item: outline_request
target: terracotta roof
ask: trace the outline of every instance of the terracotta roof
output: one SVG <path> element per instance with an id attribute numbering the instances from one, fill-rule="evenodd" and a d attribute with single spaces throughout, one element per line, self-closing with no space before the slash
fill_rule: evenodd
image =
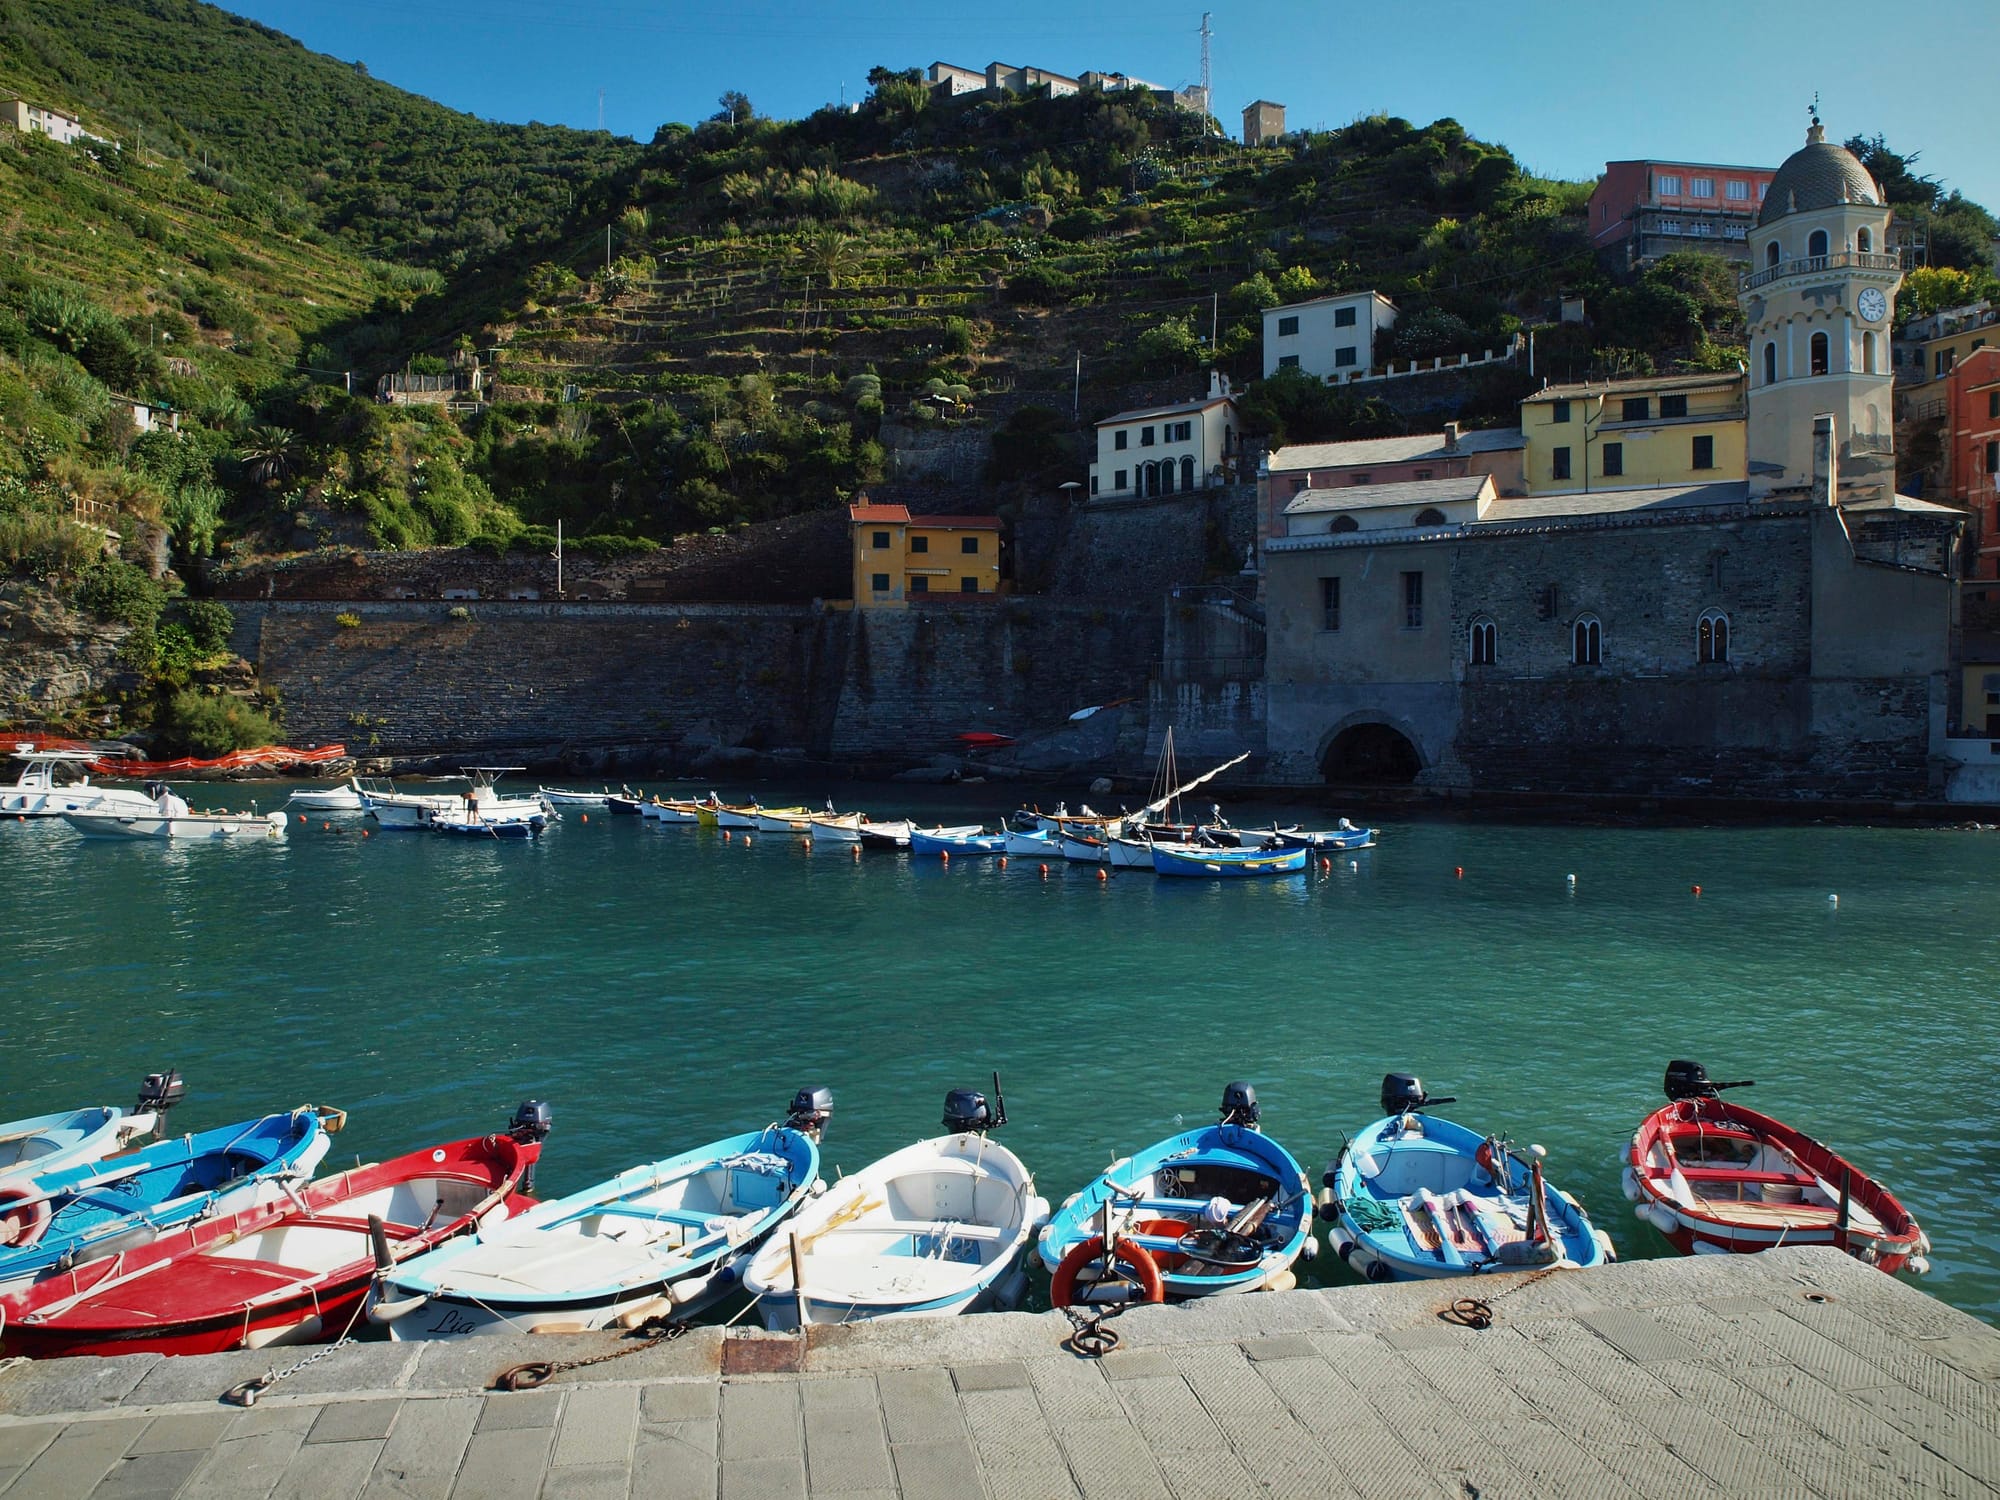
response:
<path id="1" fill-rule="evenodd" d="M 1624 393 L 1674 393 L 1721 388 L 1747 379 L 1742 372 L 1730 371 L 1647 377 L 1548 386 L 1524 398 L 1524 404 L 1560 400 L 1583 400 L 1601 396 L 1614 396 Z"/>
<path id="2" fill-rule="evenodd" d="M 1824 140 L 1823 128 L 1816 123 L 1808 131 L 1807 143 L 1781 165 L 1773 178 L 1757 221 L 1760 227 L 1791 213 L 1827 208 L 1853 202 L 1874 205 L 1882 203 L 1878 187 L 1858 159 L 1843 147 Z"/>
<path id="3" fill-rule="evenodd" d="M 1303 490 L 1285 506 L 1284 515 L 1333 512 L 1384 507 L 1474 501 L 1492 489 L 1492 476 L 1480 474 L 1465 476 Z"/>
<path id="4" fill-rule="evenodd" d="M 1357 467 L 1378 464 L 1452 458 L 1468 454 L 1522 449 L 1526 443 L 1520 427 L 1470 430 L 1460 434 L 1456 449 L 1447 449 L 1443 432 L 1317 444 L 1296 444 L 1275 450 L 1269 455 L 1268 468 L 1272 473 L 1321 468 Z"/>
<path id="5" fill-rule="evenodd" d="M 849 507 L 851 521 L 859 523 L 898 523 L 911 521 L 910 513 L 904 505 L 854 504 Z"/>
<path id="6" fill-rule="evenodd" d="M 1670 511 L 1693 507 L 1742 506 L 1748 503 L 1748 484 L 1743 481 L 1723 481 L 1704 484 L 1607 490 L 1497 500 L 1471 529 L 1529 521 L 1588 516 Z"/>

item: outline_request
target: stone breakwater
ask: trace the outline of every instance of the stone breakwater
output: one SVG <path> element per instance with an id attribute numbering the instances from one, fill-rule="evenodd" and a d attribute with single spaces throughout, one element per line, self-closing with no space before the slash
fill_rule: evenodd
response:
<path id="1" fill-rule="evenodd" d="M 612 1335 L 344 1346 L 240 1411 L 217 1400 L 229 1385 L 296 1362 L 299 1351 L 59 1361 L 0 1371 L 0 1496 L 423 1495 L 440 1497 L 689 1495 L 1228 1496 L 1794 1496 L 1867 1500 L 2000 1491 L 2000 1332 L 1830 1250 L 1781 1250 L 1758 1256 L 1630 1263 L 1583 1273 L 1267 1294 L 1132 1311 L 1117 1319 L 1118 1350 L 1096 1361 L 1069 1353 L 1061 1314 L 988 1315 L 814 1330 L 811 1340 L 708 1327 L 621 1359 L 564 1372 L 540 1391 L 504 1395 L 487 1389 L 496 1371 L 524 1359 L 573 1359 L 620 1348 Z M 1469 1292 L 1488 1300 L 1494 1323 L 1480 1331 L 1442 1320 L 1439 1311 Z"/>

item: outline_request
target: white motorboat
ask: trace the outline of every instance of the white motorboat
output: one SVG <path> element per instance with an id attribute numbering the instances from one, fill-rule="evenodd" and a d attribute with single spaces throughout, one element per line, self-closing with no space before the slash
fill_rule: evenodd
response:
<path id="1" fill-rule="evenodd" d="M 601 809 L 607 807 L 612 798 L 621 796 L 630 799 L 633 795 L 628 787 L 620 793 L 614 794 L 607 788 L 597 793 L 566 789 L 544 787 L 537 788 L 537 794 L 554 806 L 563 807 L 567 806 L 588 809 Z"/>
<path id="2" fill-rule="evenodd" d="M 125 811 L 143 815 L 152 811 L 152 799 L 138 790 L 93 785 L 83 767 L 100 758 L 89 751 L 36 749 L 32 744 L 18 743 L 12 756 L 24 765 L 14 784 L 0 789 L 0 818 L 51 818 L 88 809 Z M 63 780 L 63 767 L 74 773 L 74 779 Z"/>
<path id="3" fill-rule="evenodd" d="M 162 782 L 147 783 L 153 802 L 146 813 L 96 808 L 61 814 L 71 827 L 86 837 L 150 839 L 181 841 L 263 841 L 285 837 L 287 814 L 279 810 L 264 814 L 221 811 L 197 812 Z"/>
<path id="4" fill-rule="evenodd" d="M 335 787 L 295 789 L 288 797 L 287 805 L 302 812 L 347 813 L 361 813 L 367 810 L 357 781 Z"/>
<path id="5" fill-rule="evenodd" d="M 421 829 L 429 811 L 450 809 L 463 805 L 466 793 L 410 793 L 397 790 L 393 783 L 385 780 L 356 778 L 354 785 L 361 796 L 366 814 L 385 830 L 417 831 Z"/>
<path id="6" fill-rule="evenodd" d="M 1011 828 L 1005 831 L 1006 853 L 1011 856 L 1022 856 L 1037 858 L 1061 857 L 1062 850 L 1058 835 L 1053 830 L 1045 829 L 1028 832 Z"/>
<path id="7" fill-rule="evenodd" d="M 1005 1122 L 1004 1104 L 990 1109 L 985 1094 L 963 1088 L 947 1095 L 944 1124 L 949 1134 L 904 1148 L 843 1179 L 765 1242 L 743 1275 L 744 1288 L 757 1296 L 766 1327 L 785 1330 L 806 1323 L 845 1323 L 865 1319 L 943 1316 L 1017 1304 L 1027 1284 L 1018 1262 L 1050 1214 L 1021 1159 L 986 1134 Z"/>
<path id="8" fill-rule="evenodd" d="M 523 767 L 465 767 L 463 777 L 471 783 L 465 793 L 415 794 L 395 791 L 392 785 L 356 780 L 369 814 L 385 830 L 423 831 L 435 815 L 442 814 L 455 818 L 475 808 L 482 823 L 491 824 L 540 818 L 545 824 L 558 816 L 543 797 L 503 798 L 494 786 L 500 777 Z"/>

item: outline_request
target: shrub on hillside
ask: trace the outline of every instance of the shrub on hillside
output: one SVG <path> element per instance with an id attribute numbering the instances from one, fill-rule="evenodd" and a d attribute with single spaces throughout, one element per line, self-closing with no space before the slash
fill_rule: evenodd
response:
<path id="1" fill-rule="evenodd" d="M 85 569 L 79 578 L 72 597 L 78 606 L 106 621 L 150 629 L 157 621 L 165 602 L 164 590 L 143 569 L 118 558 L 105 558 Z"/>
<path id="2" fill-rule="evenodd" d="M 1006 282 L 1007 295 L 1014 301 L 1038 305 L 1052 305 L 1069 297 L 1075 290 L 1075 278 L 1057 268 L 1037 265 L 1011 275 Z"/>
<path id="3" fill-rule="evenodd" d="M 657 550 L 660 544 L 649 538 L 606 533 L 590 535 L 566 542 L 566 550 L 601 560 L 609 560 L 637 555 Z"/>
<path id="4" fill-rule="evenodd" d="M 236 751 L 273 744 L 279 737 L 279 728 L 271 716 L 243 700 L 225 695 L 210 695 L 194 689 L 178 690 L 167 702 L 155 724 L 165 749 L 209 759 Z"/>
<path id="5" fill-rule="evenodd" d="M 196 649 L 206 655 L 222 651 L 228 646 L 235 622 L 233 614 L 227 605 L 220 601 L 207 599 L 189 599 L 181 602 L 176 612 Z"/>

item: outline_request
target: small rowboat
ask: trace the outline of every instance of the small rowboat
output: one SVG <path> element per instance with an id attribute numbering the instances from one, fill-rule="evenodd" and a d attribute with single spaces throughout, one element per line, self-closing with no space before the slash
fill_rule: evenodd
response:
<path id="1" fill-rule="evenodd" d="M 865 822 L 859 827 L 860 842 L 863 847 L 892 850 L 909 848 L 912 826 L 908 820 L 893 820 L 884 822 L 872 823 Z"/>
<path id="2" fill-rule="evenodd" d="M 987 834 L 980 825 L 966 825 L 957 827 L 940 827 L 928 830 L 912 828 L 909 846 L 912 855 L 979 856 L 1005 854 L 1007 850 L 1006 835 Z"/>
<path id="3" fill-rule="evenodd" d="M 532 1100 L 518 1110 L 506 1134 L 469 1139 L 342 1172 L 270 1202 L 196 1222 L 121 1255 L 93 1260 L 0 1297 L 6 1354 L 39 1357 L 138 1353 L 197 1354 L 335 1339 L 353 1327 L 376 1279 L 406 1260 L 457 1236 L 496 1225 L 521 1208 L 548 1126 L 548 1108 Z"/>
<path id="4" fill-rule="evenodd" d="M 547 814 L 539 811 L 518 815 L 491 816 L 476 803 L 468 803 L 458 807 L 430 812 L 424 825 L 431 833 L 489 840 L 539 838 L 548 820 Z"/>
<path id="5" fill-rule="evenodd" d="M 861 843 L 862 813 L 833 814 L 829 813 L 814 816 L 808 820 L 805 836 L 816 842 L 851 844 Z"/>
<path id="6" fill-rule="evenodd" d="M 719 806 L 716 810 L 716 824 L 722 829 L 760 831 L 760 819 L 770 817 L 793 817 L 806 818 L 812 816 L 812 810 L 800 805 L 768 809 L 754 801 L 741 806 Z"/>
<path id="7" fill-rule="evenodd" d="M 1311 1253 L 1311 1192 L 1303 1169 L 1287 1150 L 1261 1133 L 1255 1091 L 1248 1083 L 1232 1082 L 1224 1088 L 1220 1123 L 1174 1135 L 1110 1165 L 1099 1177 L 1063 1204 L 1040 1237 L 1039 1255 L 1052 1274 L 1051 1298 L 1058 1306 L 1097 1301 L 1134 1300 L 1162 1301 L 1292 1287 L 1294 1261 Z"/>
<path id="8" fill-rule="evenodd" d="M 597 793 L 539 786 L 536 793 L 555 806 L 572 806 L 587 809 L 600 809 L 605 807 L 612 794 L 607 788 Z"/>
<path id="9" fill-rule="evenodd" d="M 743 1264 L 767 1234 L 805 1201 L 818 1182 L 820 1134 L 832 1110 L 831 1092 L 823 1088 L 799 1090 L 784 1124 L 729 1137 L 641 1167 L 564 1198 L 542 1203 L 506 1223 L 403 1263 L 390 1274 L 369 1317 L 400 1340 L 533 1332 L 585 1331 L 697 1311 L 736 1287 Z"/>
<path id="10" fill-rule="evenodd" d="M 813 1323 L 950 1315 L 1018 1304 L 1027 1282 L 1017 1263 L 1049 1212 L 1023 1162 L 987 1134 L 1005 1123 L 1004 1102 L 990 1109 L 985 1094 L 964 1088 L 948 1094 L 943 1124 L 950 1134 L 908 1146 L 845 1178 L 766 1243 L 744 1274 L 744 1287 L 758 1296 L 766 1327 L 783 1330 Z"/>
<path id="11" fill-rule="evenodd" d="M 1769 1116 L 1720 1099 L 1720 1090 L 1751 1086 L 1750 1081 L 1714 1083 L 1700 1063 L 1678 1059 L 1668 1065 L 1664 1081 L 1669 1104 L 1648 1117 L 1634 1135 L 1621 1178 L 1638 1218 L 1659 1230 L 1680 1253 L 1754 1252 L 1780 1245 L 1832 1245 L 1890 1273 L 1906 1269 L 1921 1275 L 1929 1270 L 1930 1239 L 1889 1190 L 1813 1138 Z"/>
<path id="12" fill-rule="evenodd" d="M 0 1184 L 0 1283 L 29 1279 L 143 1246 L 179 1225 L 275 1199 L 294 1182 L 309 1179 L 345 1117 L 339 1111 L 303 1106 L 297 1110 L 163 1141 L 128 1155 Z"/>
<path id="13" fill-rule="evenodd" d="M 150 1074 L 143 1083 L 135 1111 L 129 1112 L 110 1106 L 86 1107 L 0 1124 L 0 1185 L 57 1172 L 82 1164 L 96 1162 L 157 1131 L 167 1111 L 185 1095 L 178 1073 Z"/>
<path id="14" fill-rule="evenodd" d="M 667 823 L 693 826 L 706 821 L 712 825 L 715 820 L 716 809 L 719 805 L 711 792 L 708 799 L 655 798 L 641 806 L 641 816 L 646 819 Z"/>
<path id="15" fill-rule="evenodd" d="M 1225 878 L 1292 875 L 1305 872 L 1309 853 L 1305 848 L 1275 851 L 1217 848 L 1194 845 L 1169 845 L 1156 843 L 1152 847 L 1152 862 L 1155 873 L 1163 876 Z"/>
<path id="16" fill-rule="evenodd" d="M 1053 831 L 1044 829 L 1031 832 L 1026 832 L 1010 828 L 1003 835 L 1006 842 L 1005 853 L 1011 856 L 1022 856 L 1045 859 L 1061 856 L 1061 843 Z"/>
<path id="17" fill-rule="evenodd" d="M 809 835 L 811 821 L 817 816 L 833 816 L 833 810 L 830 802 L 822 815 L 801 807 L 778 809 L 758 809 L 754 821 L 756 831 L 772 835 L 803 837 Z"/>
<path id="18" fill-rule="evenodd" d="M 1422 1112 L 1455 1100 L 1429 1097 L 1416 1077 L 1392 1072 L 1383 1079 L 1382 1103 L 1387 1114 L 1348 1143 L 1326 1173 L 1321 1215 L 1333 1223 L 1329 1244 L 1355 1271 L 1374 1281 L 1425 1279 L 1550 1267 L 1589 1268 L 1615 1258 L 1608 1235 L 1594 1228 L 1580 1204 L 1544 1181 L 1541 1148 L 1531 1146 L 1523 1154 L 1506 1141 Z"/>
<path id="19" fill-rule="evenodd" d="M 608 795 L 605 799 L 606 810 L 613 816 L 641 816 L 645 805 L 644 800 L 627 787 L 623 792 Z"/>

